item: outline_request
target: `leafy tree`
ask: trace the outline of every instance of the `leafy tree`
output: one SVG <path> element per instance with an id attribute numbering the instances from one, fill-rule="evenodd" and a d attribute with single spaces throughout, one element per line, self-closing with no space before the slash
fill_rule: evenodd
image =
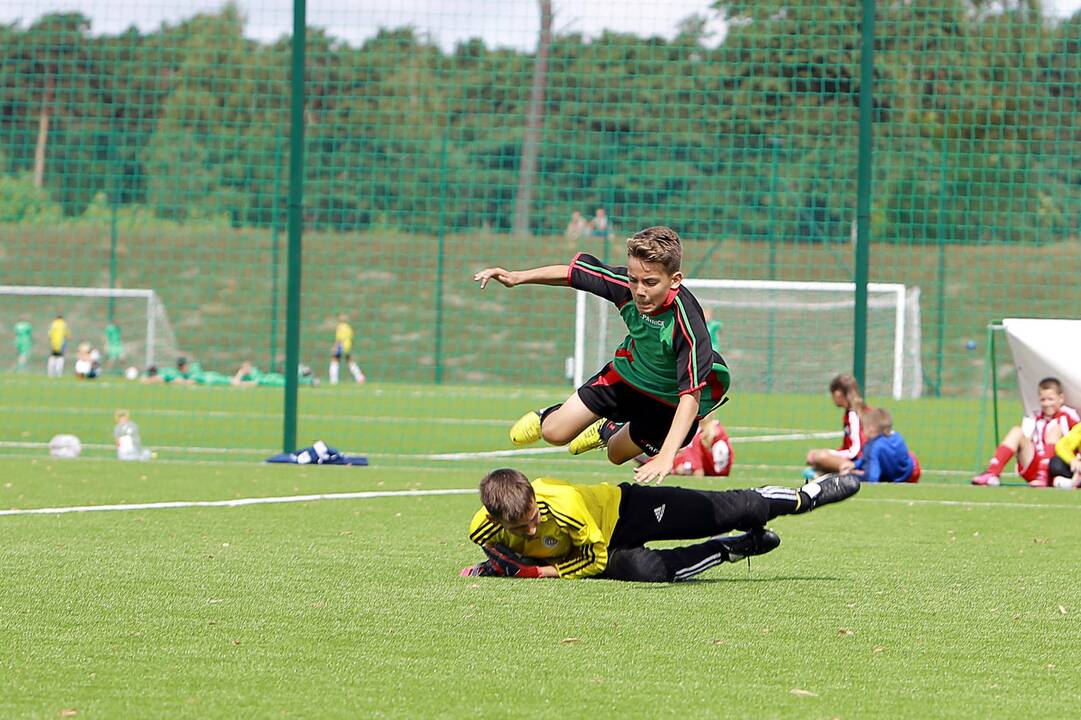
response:
<path id="1" fill-rule="evenodd" d="M 541 102 L 534 86 L 542 53 L 490 47 L 475 38 L 447 52 L 412 28 L 385 29 L 357 47 L 334 37 L 332 30 L 309 29 L 306 75 L 306 220 L 309 227 L 344 231 L 383 225 L 423 233 L 472 229 L 561 231 L 571 211 L 605 207 L 618 229 L 668 221 L 694 241 L 732 236 L 799 242 L 846 241 L 854 210 L 859 81 L 859 7 L 848 1 L 735 0 L 714 5 L 730 21 L 723 44 L 707 37 L 705 16 L 688 17 L 673 40 L 609 32 L 591 40 L 572 33 L 551 35 Z M 71 217 L 102 193 L 113 204 L 148 207 L 169 220 L 227 217 L 234 225 L 261 226 L 283 221 L 288 155 L 289 39 L 264 44 L 244 38 L 242 13 L 230 6 L 145 33 L 133 28 L 113 36 L 94 35 L 81 14 L 46 15 L 27 26 L 0 25 L 0 172 L 33 179 Z M 1076 230 L 1081 215 L 1079 141 L 1078 17 L 1055 24 L 1040 18 L 1035 0 L 878 1 L 876 25 L 873 238 L 893 242 L 1042 242 Z"/>

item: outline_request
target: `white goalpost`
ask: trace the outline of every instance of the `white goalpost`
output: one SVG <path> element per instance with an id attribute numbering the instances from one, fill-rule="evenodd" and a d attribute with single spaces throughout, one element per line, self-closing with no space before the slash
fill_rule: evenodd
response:
<path id="1" fill-rule="evenodd" d="M 685 281 L 707 313 L 722 324 L 719 350 L 732 370 L 735 386 L 754 392 L 822 394 L 832 376 L 851 368 L 854 318 L 855 283 L 835 282 L 695 279 Z M 867 395 L 887 395 L 896 399 L 920 397 L 922 390 L 921 342 L 919 288 L 892 283 L 868 283 Z M 573 378 L 576 385 L 608 362 L 627 330 L 613 305 L 591 294 L 579 291 L 576 302 Z"/>
<path id="2" fill-rule="evenodd" d="M 171 363 L 178 351 L 176 339 L 163 302 L 153 289 L 118 289 L 83 287 L 8 285 L 0 285 L 0 306 L 3 316 L 15 321 L 23 318 L 33 323 L 35 337 L 44 338 L 49 323 L 58 313 L 63 314 L 71 328 L 73 342 L 90 341 L 100 349 L 106 326 L 111 318 L 123 330 L 122 339 L 128 363 L 140 356 L 145 367 L 158 364 L 161 359 Z"/>

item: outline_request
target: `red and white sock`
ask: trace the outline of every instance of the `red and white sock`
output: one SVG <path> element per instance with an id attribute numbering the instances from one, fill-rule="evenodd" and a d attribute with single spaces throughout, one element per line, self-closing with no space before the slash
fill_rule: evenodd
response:
<path id="1" fill-rule="evenodd" d="M 1014 456 L 1014 451 L 1005 444 L 1001 444 L 997 448 L 993 457 L 990 461 L 988 466 L 986 472 L 996 475 L 1001 475 L 1002 471 L 1006 464 Z"/>

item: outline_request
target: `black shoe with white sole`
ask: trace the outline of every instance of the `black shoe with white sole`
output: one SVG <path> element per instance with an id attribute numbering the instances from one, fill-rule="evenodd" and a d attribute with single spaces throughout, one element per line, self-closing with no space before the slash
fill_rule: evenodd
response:
<path id="1" fill-rule="evenodd" d="M 799 492 L 809 500 L 809 507 L 800 510 L 800 512 L 807 512 L 822 506 L 844 500 L 856 494 L 860 488 L 860 481 L 856 476 L 846 473 L 832 473 L 818 477 L 799 488 Z"/>
<path id="2" fill-rule="evenodd" d="M 736 535 L 720 536 L 712 538 L 724 547 L 728 554 L 727 562 L 737 562 L 748 557 L 765 554 L 777 548 L 781 542 L 779 535 L 769 528 L 757 528 L 746 533 Z"/>

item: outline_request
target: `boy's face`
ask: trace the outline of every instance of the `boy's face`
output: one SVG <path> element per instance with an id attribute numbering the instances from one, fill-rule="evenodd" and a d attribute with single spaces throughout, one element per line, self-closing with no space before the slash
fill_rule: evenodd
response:
<path id="1" fill-rule="evenodd" d="M 831 392 L 831 396 L 834 403 L 837 407 L 847 407 L 847 399 L 843 390 L 838 389 Z"/>
<path id="2" fill-rule="evenodd" d="M 881 434 L 881 428 L 877 425 L 873 423 L 867 423 L 865 431 L 867 436 L 868 440 L 876 438 Z"/>
<path id="3" fill-rule="evenodd" d="M 1042 412 L 1045 417 L 1053 417 L 1061 408 L 1064 403 L 1064 395 L 1053 387 L 1039 389 L 1039 400 Z"/>
<path id="4" fill-rule="evenodd" d="M 669 291 L 678 287 L 682 280 L 682 273 L 678 271 L 670 275 L 660 263 L 644 261 L 632 256 L 628 256 L 628 270 L 629 288 L 632 294 L 636 308 L 642 313 L 647 314 L 655 312 L 661 308 L 667 298 Z"/>
<path id="5" fill-rule="evenodd" d="M 531 503 L 531 508 L 520 518 L 515 519 L 494 517 L 490 513 L 488 516 L 490 520 L 500 525 L 511 534 L 520 537 L 528 539 L 535 537 L 540 523 L 540 512 L 535 500 Z"/>

